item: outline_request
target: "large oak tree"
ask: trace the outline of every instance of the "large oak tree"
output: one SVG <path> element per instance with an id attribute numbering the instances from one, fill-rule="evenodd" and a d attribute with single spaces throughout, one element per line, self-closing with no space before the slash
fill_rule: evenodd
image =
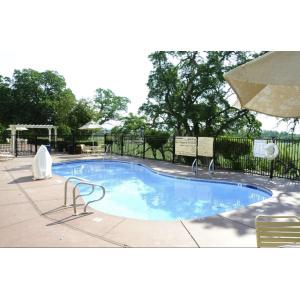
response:
<path id="1" fill-rule="evenodd" d="M 191 51 L 171 51 L 167 52 L 160 51 L 152 53 L 149 57 L 153 66 L 148 82 L 149 92 L 147 102 L 142 105 L 139 111 L 145 115 L 151 121 L 154 128 L 158 128 L 172 130 L 177 134 L 182 135 L 193 135 L 216 136 L 241 130 L 245 131 L 250 135 L 257 135 L 260 131 L 260 122 L 255 119 L 255 114 L 245 110 L 237 110 L 229 105 L 228 98 L 232 92 L 226 84 L 222 74 L 228 70 L 251 59 L 257 55 L 256 53 L 227 51 L 209 51 L 205 52 Z"/>

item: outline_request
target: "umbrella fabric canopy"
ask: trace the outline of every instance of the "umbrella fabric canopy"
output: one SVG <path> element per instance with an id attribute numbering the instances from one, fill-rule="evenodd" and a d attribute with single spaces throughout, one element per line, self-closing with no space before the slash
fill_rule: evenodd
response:
<path id="1" fill-rule="evenodd" d="M 119 126 L 123 123 L 120 121 L 116 121 L 113 120 L 106 122 L 103 124 L 101 126 L 102 129 L 107 132 L 110 132 L 112 128 L 116 127 L 114 126 Z"/>
<path id="2" fill-rule="evenodd" d="M 87 123 L 79 128 L 81 130 L 86 130 L 95 129 L 99 129 L 102 127 L 99 124 L 93 121 L 91 121 Z"/>
<path id="3" fill-rule="evenodd" d="M 239 104 L 240 107 L 273 116 L 282 117 L 300 117 L 300 52 L 277 51 L 275 52 L 270 52 L 256 59 L 238 67 L 230 71 L 224 75 L 225 80 L 228 82 L 237 95 L 239 102 L 233 105 Z"/>
<path id="4" fill-rule="evenodd" d="M 17 131 L 24 131 L 29 130 L 25 127 L 18 127 L 17 125 L 16 130 Z M 7 130 L 11 130 L 11 128 L 7 128 Z"/>
<path id="5" fill-rule="evenodd" d="M 16 129 L 16 131 L 24 131 L 29 130 L 25 127 L 17 126 Z M 11 128 L 7 128 L 7 130 L 11 130 Z M 19 132 L 18 134 L 18 139 L 19 137 Z"/>

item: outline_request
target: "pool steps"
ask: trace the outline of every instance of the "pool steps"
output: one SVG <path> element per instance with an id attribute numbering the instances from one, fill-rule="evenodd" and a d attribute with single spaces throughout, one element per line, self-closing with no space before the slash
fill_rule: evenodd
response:
<path id="1" fill-rule="evenodd" d="M 197 158 L 193 161 L 192 166 L 192 172 L 194 172 L 196 176 L 198 173 L 198 159 Z"/>

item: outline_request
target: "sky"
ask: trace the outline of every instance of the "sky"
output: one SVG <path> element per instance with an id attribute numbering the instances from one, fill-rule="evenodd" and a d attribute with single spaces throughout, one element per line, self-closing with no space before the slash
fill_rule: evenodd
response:
<path id="1" fill-rule="evenodd" d="M 77 98 L 92 98 L 97 88 L 111 89 L 116 95 L 128 97 L 131 101 L 127 112 L 136 113 L 139 106 L 146 101 L 148 90 L 146 85 L 151 68 L 148 56 L 151 52 L 159 50 L 192 50 L 189 45 L 189 37 L 181 34 L 182 28 L 168 28 L 165 32 L 160 27 L 164 20 L 164 14 L 154 7 L 158 2 L 161 8 L 168 4 L 154 0 L 151 5 L 141 5 L 139 1 L 122 1 L 110 0 L 109 4 L 91 0 L 81 1 L 42 1 L 30 0 L 24 1 L 12 0 L 1 3 L 0 18 L 1 33 L 0 48 L 0 74 L 11 77 L 15 69 L 31 68 L 39 71 L 54 70 L 65 77 L 68 86 L 73 91 Z M 283 122 L 279 127 L 277 118 L 258 115 L 258 119 L 262 122 L 262 129 L 284 131 L 288 129 L 287 124 Z M 199 40 L 196 49 L 209 50 L 210 45 Z M 181 43 L 168 44 L 167 40 L 175 39 Z M 152 30 L 161 32 L 158 36 L 153 36 Z M 136 9 L 143 13 L 135 13 Z"/>

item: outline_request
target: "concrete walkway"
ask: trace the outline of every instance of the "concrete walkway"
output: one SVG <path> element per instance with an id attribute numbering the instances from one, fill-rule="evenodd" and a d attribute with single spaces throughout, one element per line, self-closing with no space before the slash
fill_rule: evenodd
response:
<path id="1" fill-rule="evenodd" d="M 268 188 L 273 191 L 273 197 L 238 210 L 224 213 L 211 217 L 190 221 L 147 221 L 111 216 L 89 208 L 89 214 L 79 214 L 74 217 L 72 207 L 63 207 L 64 178 L 56 176 L 48 180 L 33 181 L 31 169 L 33 157 L 22 157 L 0 163 L 0 247 L 7 247 L 252 247 L 256 247 L 255 226 L 255 216 L 259 214 L 295 214 L 300 215 L 300 183 L 279 179 L 270 180 L 266 177 L 248 175 L 224 171 L 217 171 L 212 178 L 249 183 Z M 114 156 L 110 159 L 132 161 L 145 164 L 157 171 L 184 176 L 193 176 L 190 167 L 152 160 L 146 160 Z M 56 162 L 69 160 L 94 158 L 77 155 L 54 155 L 52 159 Z M 207 171 L 200 171 L 198 177 L 205 178 L 211 178 Z M 72 195 L 69 190 L 69 201 Z M 80 206 L 77 211 L 82 212 Z M 84 204 L 81 198 L 80 205 Z"/>

